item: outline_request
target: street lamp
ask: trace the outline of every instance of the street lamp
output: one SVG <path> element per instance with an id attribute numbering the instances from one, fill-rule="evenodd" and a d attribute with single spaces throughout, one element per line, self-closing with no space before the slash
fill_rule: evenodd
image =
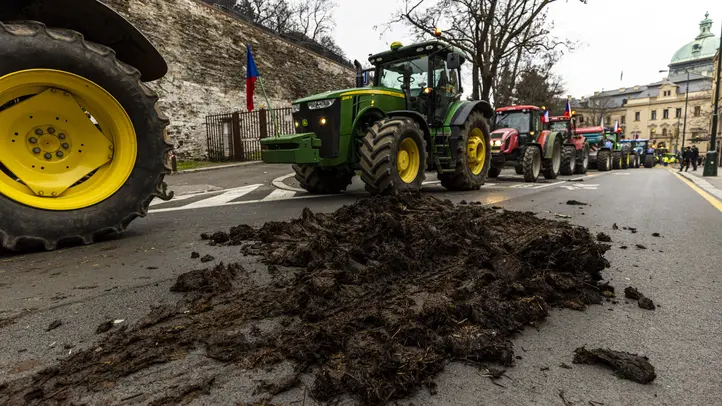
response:
<path id="1" fill-rule="evenodd" d="M 703 176 L 717 176 L 717 164 L 716 137 L 718 122 L 719 101 L 720 95 L 720 87 L 722 87 L 721 75 L 722 61 L 722 34 L 720 40 L 720 46 L 718 49 L 718 60 L 716 76 L 717 84 L 714 99 L 714 109 L 712 121 L 711 150 L 707 151 Z"/>
<path id="2" fill-rule="evenodd" d="M 685 138 L 686 134 L 687 114 L 688 105 L 689 89 L 690 73 L 689 69 L 685 69 L 686 74 L 687 72 L 686 93 L 685 102 L 684 121 L 682 139 L 682 150 L 684 150 Z M 668 70 L 659 70 L 660 73 L 664 72 L 668 72 Z"/>

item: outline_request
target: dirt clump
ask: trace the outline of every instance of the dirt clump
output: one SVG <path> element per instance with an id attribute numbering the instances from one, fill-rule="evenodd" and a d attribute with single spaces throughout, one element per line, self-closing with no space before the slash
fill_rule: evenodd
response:
<path id="1" fill-rule="evenodd" d="M 210 262 L 215 260 L 215 257 L 209 254 L 208 254 L 204 256 L 199 260 L 203 263 Z"/>
<path id="2" fill-rule="evenodd" d="M 625 289 L 625 297 L 630 299 L 637 300 L 639 307 L 648 310 L 655 310 L 656 308 L 655 304 L 654 304 L 653 300 L 646 297 L 640 292 L 635 288 L 630 286 Z"/>
<path id="3" fill-rule="evenodd" d="M 577 364 L 601 365 L 612 369 L 617 376 L 621 378 L 644 384 L 651 383 L 656 377 L 655 369 L 646 356 L 639 356 L 635 354 L 607 349 L 596 349 L 588 350 L 584 347 L 580 347 L 575 350 L 573 362 Z"/>
<path id="4" fill-rule="evenodd" d="M 96 334 L 101 334 L 110 331 L 114 325 L 113 320 L 107 320 L 107 321 L 100 324 L 96 329 Z"/>
<path id="5" fill-rule="evenodd" d="M 601 242 L 610 242 L 612 241 L 611 237 L 607 234 L 602 232 L 598 232 L 596 238 L 597 236 L 597 240 Z"/>
<path id="6" fill-rule="evenodd" d="M 589 204 L 575 200 L 569 200 L 565 203 L 568 205 L 581 206 L 585 206 Z"/>
<path id="7" fill-rule="evenodd" d="M 433 378 L 451 361 L 513 365 L 515 358 L 511 337 L 545 320 L 552 307 L 567 307 L 571 301 L 577 309 L 604 301 L 601 271 L 610 266 L 604 255 L 611 246 L 598 243 L 587 229 L 564 222 L 539 218 L 530 213 L 491 210 L 480 205 L 458 205 L 426 196 L 401 198 L 379 197 L 365 199 L 328 214 L 316 214 L 305 208 L 299 219 L 286 222 L 271 221 L 256 229 L 245 226 L 232 227 L 227 240 L 219 234 L 206 235 L 208 242 L 240 246 L 247 255 L 257 255 L 277 276 L 263 285 L 235 263 L 181 274 L 171 290 L 188 293 L 174 306 L 159 306 L 135 325 L 108 335 L 94 349 L 78 352 L 31 378 L 10 382 L 0 393 L 0 403 L 21 402 L 26 393 L 56 402 L 55 392 L 67 402 L 83 403 L 85 393 L 105 393 L 105 385 L 144 370 L 181 359 L 192 352 L 243 372 L 291 362 L 295 375 L 274 383 L 262 383 L 256 390 L 271 396 L 297 384 L 300 373 L 313 376 L 308 394 L 321 403 L 349 395 L 361 404 L 380 404 L 411 395 L 421 387 L 434 388 Z M 198 372 L 185 383 L 154 382 L 154 396 L 161 400 L 176 399 L 178 387 L 188 387 L 195 396 L 213 386 L 212 370 Z M 259 322 L 266 322 L 272 327 L 256 328 Z"/>

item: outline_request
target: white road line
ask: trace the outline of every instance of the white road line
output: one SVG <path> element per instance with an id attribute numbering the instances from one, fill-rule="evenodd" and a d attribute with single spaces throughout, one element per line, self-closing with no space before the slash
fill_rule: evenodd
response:
<path id="1" fill-rule="evenodd" d="M 272 201 L 289 199 L 295 197 L 297 192 L 286 190 L 280 189 L 276 189 L 270 194 L 262 199 L 262 201 Z"/>
<path id="2" fill-rule="evenodd" d="M 549 184 L 543 184 L 535 187 L 532 189 L 539 189 L 548 187 L 561 184 L 563 183 L 567 183 L 564 181 L 561 181 L 557 182 Z"/>
<path id="3" fill-rule="evenodd" d="M 190 205 L 186 206 L 176 207 L 175 208 L 159 209 L 149 211 L 150 214 L 155 213 L 160 213 L 178 211 L 190 209 L 189 208 Z M 246 201 L 232 202 L 217 207 L 226 207 L 240 205 L 259 203 L 263 203 L 263 200 L 250 200 Z M 298 196 L 294 198 L 288 200 L 296 200 L 305 199 L 320 198 L 324 197 L 339 196 L 337 195 L 306 195 L 302 196 Z"/>
<path id="4" fill-rule="evenodd" d="M 161 204 L 168 203 L 185 200 L 199 195 L 201 194 L 188 194 L 190 195 L 175 196 L 169 201 L 164 201 L 160 199 L 156 198 L 150 203 L 149 207 L 155 206 Z"/>
<path id="5" fill-rule="evenodd" d="M 296 192 L 306 192 L 306 190 L 298 188 L 293 187 L 285 184 L 284 181 L 285 180 L 294 176 L 295 176 L 295 173 L 290 173 L 292 174 L 285 175 L 277 178 L 272 181 L 273 186 L 279 189 Z"/>
<path id="6" fill-rule="evenodd" d="M 224 205 L 255 190 L 262 185 L 260 184 L 256 184 L 237 188 L 229 189 L 219 195 L 183 206 L 182 207 L 186 209 L 191 209 Z"/>
<path id="7" fill-rule="evenodd" d="M 429 185 L 440 184 L 441 182 L 437 180 L 438 181 L 425 181 L 421 184 L 424 185 Z"/>

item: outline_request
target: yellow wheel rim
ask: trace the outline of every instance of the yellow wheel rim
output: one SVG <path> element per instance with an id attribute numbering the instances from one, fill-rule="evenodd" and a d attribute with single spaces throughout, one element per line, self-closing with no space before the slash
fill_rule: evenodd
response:
<path id="1" fill-rule="evenodd" d="M 20 71 L 0 77 L 0 193 L 17 202 L 34 208 L 50 210 L 75 210 L 91 206 L 107 199 L 122 187 L 132 172 L 137 154 L 136 134 L 130 118 L 123 107 L 112 95 L 96 84 L 84 78 L 67 72 L 43 69 Z"/>
<path id="2" fill-rule="evenodd" d="M 485 136 L 480 128 L 474 128 L 469 137 L 467 144 L 467 160 L 470 171 L 475 175 L 479 175 L 483 170 L 486 160 L 486 147 Z"/>
<path id="3" fill-rule="evenodd" d="M 399 146 L 397 157 L 397 170 L 402 181 L 406 183 L 412 183 L 417 177 L 421 163 L 420 160 L 420 154 L 419 147 L 413 139 L 409 138 L 405 138 Z"/>

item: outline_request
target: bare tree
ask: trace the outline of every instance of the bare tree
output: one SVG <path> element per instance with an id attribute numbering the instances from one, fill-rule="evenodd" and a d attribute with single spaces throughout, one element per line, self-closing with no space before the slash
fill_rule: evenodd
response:
<path id="1" fill-rule="evenodd" d="M 300 32 L 312 40 L 320 43 L 322 37 L 329 35 L 335 26 L 333 18 L 333 12 L 337 5 L 332 0 L 307 0 L 301 2 L 296 9 L 296 18 Z"/>
<path id="2" fill-rule="evenodd" d="M 603 117 L 606 123 L 606 118 L 609 112 L 618 108 L 613 98 L 602 96 L 594 97 L 594 96 L 588 99 L 586 113 L 591 117 L 588 117 L 591 126 L 597 126 L 602 120 Z"/>
<path id="3" fill-rule="evenodd" d="M 515 77 L 523 54 L 554 49 L 568 44 L 550 36 L 549 27 L 546 23 L 546 8 L 557 0 L 438 0 L 424 9 L 422 6 L 427 0 L 405 0 L 405 7 L 390 23 L 402 22 L 409 26 L 419 35 L 433 33 L 435 26 L 447 26 L 445 40 L 464 51 L 472 64 L 472 99 L 489 99 L 499 79 L 500 67 L 508 70 L 504 77 L 509 78 Z M 587 0 L 577 0 L 585 4 Z"/>

